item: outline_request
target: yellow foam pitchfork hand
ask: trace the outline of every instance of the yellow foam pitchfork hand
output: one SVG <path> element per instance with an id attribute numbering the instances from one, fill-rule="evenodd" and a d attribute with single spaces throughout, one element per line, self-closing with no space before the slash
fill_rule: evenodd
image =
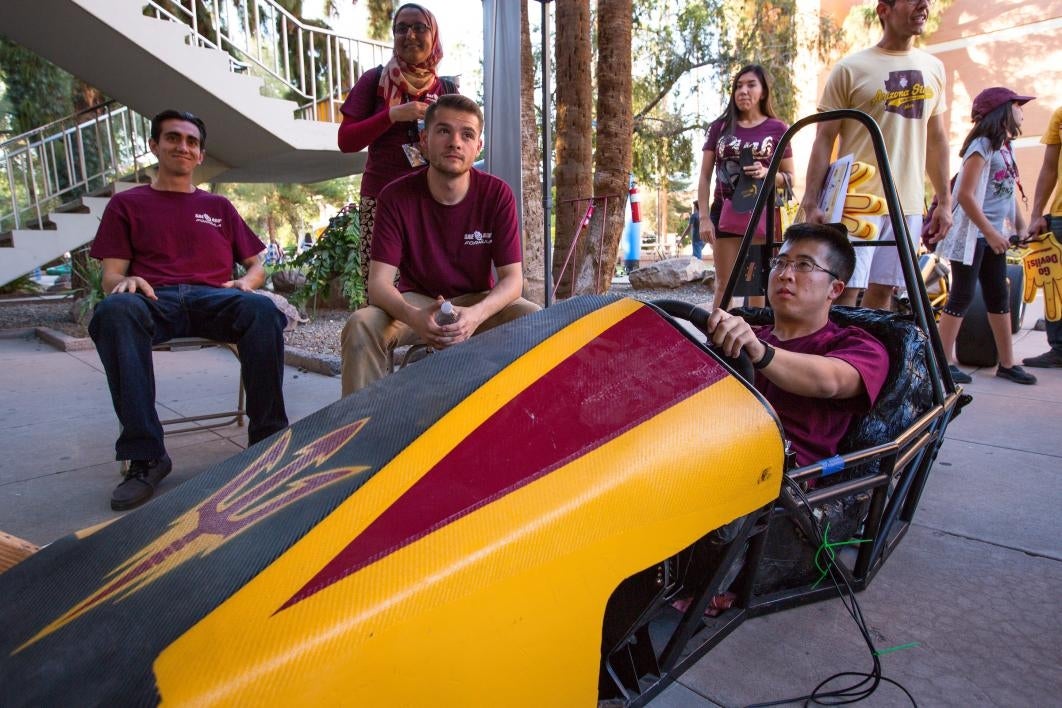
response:
<path id="1" fill-rule="evenodd" d="M 876 168 L 868 164 L 860 162 L 853 162 L 842 214 L 842 221 L 851 235 L 864 239 L 873 239 L 877 233 L 877 227 L 862 217 L 871 216 L 878 216 L 886 213 L 887 209 L 884 199 L 875 195 L 859 192 L 858 188 L 871 179 L 876 173 Z"/>
<path id="2" fill-rule="evenodd" d="M 1031 244 L 1029 248 L 1023 256 L 1024 276 L 1024 300 L 1027 304 L 1034 299 L 1036 289 L 1042 288 L 1044 292 L 1046 318 L 1051 321 L 1058 321 L 1062 316 L 1062 248 L 1053 233 L 1045 233 L 1041 239 Z"/>

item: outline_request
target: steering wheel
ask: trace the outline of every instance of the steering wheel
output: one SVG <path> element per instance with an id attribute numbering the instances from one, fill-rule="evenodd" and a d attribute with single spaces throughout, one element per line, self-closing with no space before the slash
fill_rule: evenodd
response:
<path id="1" fill-rule="evenodd" d="M 685 320 L 689 322 L 702 332 L 707 332 L 707 323 L 711 313 L 707 310 L 698 306 L 682 301 L 669 299 L 652 300 L 649 304 L 653 306 L 672 317 Z M 751 384 L 755 379 L 755 370 L 747 353 L 743 350 L 735 357 L 731 357 L 724 354 L 714 346 L 709 336 L 707 346 L 732 369 L 747 382 Z"/>

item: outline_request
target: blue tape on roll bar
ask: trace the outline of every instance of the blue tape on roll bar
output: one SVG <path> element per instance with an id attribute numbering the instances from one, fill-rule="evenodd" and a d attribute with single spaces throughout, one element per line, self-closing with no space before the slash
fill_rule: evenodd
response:
<path id="1" fill-rule="evenodd" d="M 841 456 L 832 456 L 821 461 L 822 471 L 822 476 L 826 477 L 841 471 L 846 467 L 843 459 Z"/>

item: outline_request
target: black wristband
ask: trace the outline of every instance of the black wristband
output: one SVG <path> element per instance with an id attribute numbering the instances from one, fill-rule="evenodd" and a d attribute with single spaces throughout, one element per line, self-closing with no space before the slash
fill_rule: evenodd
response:
<path id="1" fill-rule="evenodd" d="M 765 349 L 763 356 L 758 361 L 753 363 L 753 367 L 758 370 L 767 367 L 773 359 L 775 353 L 775 349 L 761 339 L 760 341 L 763 345 Z"/>

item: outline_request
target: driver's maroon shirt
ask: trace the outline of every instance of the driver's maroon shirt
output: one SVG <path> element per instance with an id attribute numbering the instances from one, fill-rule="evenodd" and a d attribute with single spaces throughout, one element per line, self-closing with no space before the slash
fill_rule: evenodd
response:
<path id="1" fill-rule="evenodd" d="M 825 327 L 809 335 L 783 341 L 774 336 L 772 326 L 754 327 L 756 336 L 775 347 L 798 353 L 836 357 L 852 365 L 859 372 L 863 385 L 861 393 L 855 397 L 846 399 L 830 399 L 812 398 L 787 392 L 771 382 L 760 372 L 756 373 L 755 386 L 775 408 L 800 466 L 810 464 L 837 454 L 837 446 L 855 417 L 869 411 L 878 397 L 888 372 L 889 358 L 884 346 L 865 330 L 854 326 L 845 327 L 829 322 Z"/>

